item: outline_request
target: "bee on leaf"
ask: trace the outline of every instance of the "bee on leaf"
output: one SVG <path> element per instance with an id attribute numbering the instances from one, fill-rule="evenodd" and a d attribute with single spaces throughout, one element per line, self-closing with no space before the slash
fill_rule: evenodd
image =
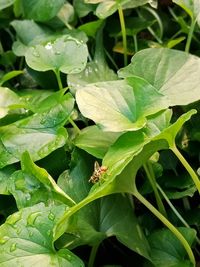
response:
<path id="1" fill-rule="evenodd" d="M 103 174 L 106 173 L 106 172 L 108 168 L 105 166 L 100 166 L 98 162 L 96 161 L 95 160 L 94 166 L 94 170 L 92 175 L 89 180 L 89 182 L 92 182 L 94 184 L 98 182 L 102 177 Z"/>

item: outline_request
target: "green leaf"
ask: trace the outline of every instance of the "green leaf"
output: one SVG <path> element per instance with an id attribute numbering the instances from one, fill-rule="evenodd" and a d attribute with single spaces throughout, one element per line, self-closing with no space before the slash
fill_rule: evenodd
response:
<path id="1" fill-rule="evenodd" d="M 28 65 L 32 68 L 38 71 L 43 71 L 52 70 L 56 72 L 60 71 L 67 74 L 72 73 L 77 73 L 82 71 L 86 67 L 88 53 L 86 44 L 68 35 L 58 38 L 54 42 L 50 42 L 45 45 L 37 45 L 34 47 L 30 47 L 25 54 L 25 58 Z"/>
<path id="2" fill-rule="evenodd" d="M 0 82 L 0 86 L 11 79 L 16 77 L 17 76 L 24 73 L 23 72 L 23 71 L 18 70 L 18 72 L 16 69 L 15 71 L 11 71 L 7 73 L 1 77 Z"/>
<path id="3" fill-rule="evenodd" d="M 65 2 L 64 0 L 29 0 L 31 1 L 22 0 L 24 15 L 26 18 L 31 19 L 42 22 L 43 21 L 47 21 L 51 19 L 56 16 L 59 11 Z"/>
<path id="4" fill-rule="evenodd" d="M 77 103 L 81 112 L 84 116 L 93 120 L 104 130 L 114 132 L 131 131 L 135 131 L 143 127 L 146 123 L 146 117 L 168 107 L 167 100 L 160 94 L 148 83 L 144 80 L 137 77 L 127 79 L 127 81 L 120 81 L 100 82 L 86 86 L 77 91 L 76 96 Z"/>
<path id="5" fill-rule="evenodd" d="M 83 0 L 74 0 L 73 3 L 73 5 L 77 14 L 79 15 L 77 16 L 81 18 L 89 14 L 90 12 L 95 10 L 95 6 L 91 4 L 85 4 L 85 1 Z"/>
<path id="6" fill-rule="evenodd" d="M 0 140 L 1 138 L 0 147 L 0 155 L 1 159 L 0 166 L 1 168 L 9 164 L 19 161 L 24 151 L 28 150 L 32 157 L 34 161 L 42 158 L 46 156 L 58 148 L 63 146 L 66 142 L 68 136 L 66 130 L 63 126 L 67 120 L 71 112 L 72 112 L 74 100 L 70 95 L 65 95 L 62 100 L 53 107 L 46 111 L 41 113 L 37 113 L 24 119 L 18 121 L 6 126 L 0 127 Z"/>
<path id="7" fill-rule="evenodd" d="M 21 164 L 22 168 L 22 171 L 16 171 L 12 176 L 10 180 L 9 191 L 15 198 L 17 205 L 18 209 L 34 205 L 41 202 L 45 203 L 48 205 L 55 203 L 60 204 L 64 203 L 70 206 L 75 203 L 56 183 L 52 177 L 48 173 L 45 169 L 41 168 L 35 165 L 26 151 L 22 156 Z"/>
<path id="8" fill-rule="evenodd" d="M 14 5 L 12 4 L 16 1 L 14 0 L 0 0 L 0 10 L 4 9 L 12 5 Z"/>
<path id="9" fill-rule="evenodd" d="M 115 142 L 118 137 L 119 137 L 120 133 L 106 132 L 104 132 L 96 126 L 90 126 L 83 129 L 80 134 L 76 137 L 75 141 L 75 145 L 80 148 L 86 151 L 90 154 L 98 158 L 102 159 L 110 146 Z"/>
<path id="10" fill-rule="evenodd" d="M 141 6 L 147 3 L 153 4 L 154 8 L 155 6 L 155 1 L 149 0 L 139 0 L 141 1 L 133 0 L 118 0 L 117 2 L 114 0 L 96 0 L 85 0 L 85 3 L 97 4 L 98 3 L 100 4 L 98 5 L 95 13 L 100 19 L 104 19 L 109 16 L 116 12 L 118 10 L 118 6 L 121 5 L 123 9 L 131 8 L 135 8 L 136 7 Z"/>
<path id="11" fill-rule="evenodd" d="M 2 118 L 6 116 L 11 110 L 21 108 L 19 107 L 23 107 L 23 101 L 21 101 L 20 97 L 15 93 L 13 91 L 6 87 L 0 87 L 0 92 L 1 96 L 0 101 L 0 118 Z"/>
<path id="12" fill-rule="evenodd" d="M 14 20 L 10 23 L 15 30 L 17 34 L 17 41 L 14 42 L 12 48 L 14 52 L 17 56 L 24 56 L 26 51 L 28 48 L 28 46 L 31 46 L 50 41 L 53 39 L 55 39 L 58 34 L 53 32 L 48 28 L 42 25 L 37 24 L 37 23 L 32 20 Z"/>
<path id="13" fill-rule="evenodd" d="M 68 84 L 70 87 L 70 92 L 71 90 L 73 94 L 74 93 L 82 86 L 84 86 L 91 83 L 107 81 L 117 80 L 117 75 L 113 72 L 115 71 L 111 70 L 105 62 L 93 61 L 88 63 L 87 62 L 86 68 L 81 72 L 77 74 L 69 74 L 67 78 Z"/>
<path id="14" fill-rule="evenodd" d="M 159 230 L 149 236 L 148 241 L 149 239 L 151 250 L 151 254 L 152 260 L 155 266 L 164 267 L 177 267 L 181 266 L 186 267 L 190 267 L 192 266 L 191 262 L 188 261 L 184 259 L 186 255 L 186 253 L 183 247 L 178 239 L 167 229 L 162 229 L 164 230 Z M 178 229 L 183 235 L 191 246 L 194 241 L 196 236 L 196 231 L 193 229 L 189 228 L 185 228 L 181 227 L 183 228 L 178 228 Z"/>
<path id="15" fill-rule="evenodd" d="M 170 106 L 179 105 L 186 105 L 200 99 L 200 93 L 199 88 L 200 78 L 199 73 L 200 63 L 200 59 L 197 57 L 184 52 L 165 48 L 151 48 L 149 49 L 142 50 L 135 55 L 132 59 L 131 64 L 124 68 L 119 71 L 119 76 L 124 78 L 127 77 L 138 76 L 144 79 L 154 86 L 158 91 L 166 96 L 169 100 Z"/>
<path id="16" fill-rule="evenodd" d="M 79 30 L 84 31 L 87 35 L 88 36 L 95 38 L 96 33 L 98 29 L 102 26 L 103 22 L 103 20 L 95 20 L 97 21 L 88 22 L 78 27 L 78 29 L 81 29 Z"/>
<path id="17" fill-rule="evenodd" d="M 8 189 L 10 182 L 10 177 L 16 169 L 11 165 L 9 166 L 8 166 L 2 169 L 0 169 L 0 194 L 7 195 L 11 194 L 10 193 Z"/>
<path id="18" fill-rule="evenodd" d="M 198 0 L 191 0 L 193 1 L 187 0 L 173 0 L 173 2 L 180 6 L 182 8 L 188 13 L 191 18 L 192 19 L 197 20 L 198 24 L 200 24 L 200 4 Z"/>
<path id="19" fill-rule="evenodd" d="M 68 2 L 66 2 L 62 7 L 57 15 L 57 16 L 68 28 L 68 23 L 72 22 L 74 20 L 75 16 L 74 8 L 73 5 L 72 5 Z"/>
<path id="20" fill-rule="evenodd" d="M 45 207 L 44 203 L 41 203 L 32 207 L 25 208 L 7 218 L 6 222 L 0 227 L 0 255 L 1 253 L 0 264 L 3 267 L 11 267 L 15 264 L 22 266 L 39 265 L 45 267 L 53 266 L 62 267 L 67 266 L 71 267 L 80 266 L 84 266 L 81 260 L 68 250 L 64 249 L 56 251 L 53 245 L 53 229 L 57 223 L 58 220 L 62 215 L 65 210 L 66 206 L 62 205 L 58 207 L 58 206 Z"/>
<path id="21" fill-rule="evenodd" d="M 116 236 L 119 241 L 130 249 L 143 256 L 149 259 L 149 248 L 148 243 L 144 235 L 136 217 L 133 211 L 129 201 L 126 197 L 119 194 L 115 194 L 110 196 L 104 197 L 89 204 L 83 208 L 75 215 L 75 220 L 73 216 L 65 233 L 70 233 L 70 235 L 74 235 L 75 238 L 73 246 L 78 245 L 82 245 L 86 244 L 91 246 L 103 241 L 105 239 L 112 236 Z M 77 235 L 79 237 L 77 240 Z"/>

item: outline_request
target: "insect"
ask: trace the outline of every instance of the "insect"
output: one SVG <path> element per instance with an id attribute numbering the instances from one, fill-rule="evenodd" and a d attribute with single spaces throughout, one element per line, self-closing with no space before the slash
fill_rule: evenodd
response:
<path id="1" fill-rule="evenodd" d="M 96 161 L 95 160 L 94 166 L 94 170 L 92 175 L 89 180 L 89 182 L 96 183 L 101 179 L 103 174 L 107 171 L 108 168 L 105 166 L 100 166 L 98 162 Z"/>

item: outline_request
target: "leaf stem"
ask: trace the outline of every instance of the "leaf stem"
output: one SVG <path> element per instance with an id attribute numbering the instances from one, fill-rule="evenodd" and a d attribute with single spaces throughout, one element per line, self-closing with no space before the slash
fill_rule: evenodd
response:
<path id="1" fill-rule="evenodd" d="M 175 144 L 171 147 L 170 148 L 177 157 L 188 172 L 190 175 L 193 181 L 196 186 L 199 193 L 200 195 L 200 181 L 196 173 L 195 172 L 183 156 L 177 148 Z"/>
<path id="2" fill-rule="evenodd" d="M 68 119 L 68 120 L 73 127 L 76 131 L 79 135 L 81 132 L 81 131 L 76 124 L 71 118 L 70 116 Z"/>
<path id="3" fill-rule="evenodd" d="M 151 162 L 146 162 L 148 163 L 143 164 L 143 167 L 146 173 L 148 179 L 151 185 L 154 192 L 155 197 L 158 208 L 161 213 L 166 217 L 167 217 L 167 214 L 164 206 L 158 191 L 156 184 L 155 174 L 154 173 Z"/>
<path id="4" fill-rule="evenodd" d="M 190 24 L 188 35 L 186 44 L 185 48 L 185 52 L 188 52 L 189 54 L 192 39 L 194 30 L 195 29 L 196 21 L 194 18 L 192 18 L 191 25 Z"/>
<path id="5" fill-rule="evenodd" d="M 127 41 L 126 30 L 124 16 L 122 8 L 120 4 L 118 4 L 118 10 L 120 22 L 122 34 L 123 43 L 124 57 L 124 65 L 127 66 L 128 59 L 127 56 Z"/>
<path id="6" fill-rule="evenodd" d="M 148 201 L 138 192 L 135 192 L 135 197 L 151 211 L 166 227 L 177 237 L 184 247 L 187 253 L 189 258 L 193 265 L 194 267 L 195 265 L 195 259 L 192 251 L 190 246 L 187 241 L 184 237 L 173 224 L 169 221 Z"/>
<path id="7" fill-rule="evenodd" d="M 137 35 L 136 34 L 134 35 L 133 36 L 134 43 L 135 53 L 139 52 L 138 51 L 138 44 Z"/>
<path id="8" fill-rule="evenodd" d="M 61 89 L 62 91 L 63 87 L 60 75 L 60 71 L 59 70 L 55 70 L 54 73 L 55 73 L 59 88 L 60 91 Z"/>
<path id="9" fill-rule="evenodd" d="M 95 260 L 96 256 L 100 243 L 99 242 L 93 246 L 91 250 L 90 257 L 89 258 L 88 267 L 93 267 L 94 265 Z"/>

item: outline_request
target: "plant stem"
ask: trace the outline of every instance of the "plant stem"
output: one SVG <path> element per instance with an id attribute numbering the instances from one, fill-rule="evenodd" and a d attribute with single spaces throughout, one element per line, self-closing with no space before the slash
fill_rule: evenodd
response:
<path id="1" fill-rule="evenodd" d="M 57 82 L 58 82 L 59 90 L 62 90 L 63 89 L 62 80 L 61 82 L 60 71 L 58 70 L 56 71 L 54 71 L 54 72 L 56 76 Z"/>
<path id="2" fill-rule="evenodd" d="M 200 195 L 200 181 L 197 175 L 189 164 L 177 148 L 175 144 L 171 147 L 170 148 L 177 157 L 188 172 L 193 180 L 193 181 L 196 186 L 199 193 Z"/>
<path id="3" fill-rule="evenodd" d="M 152 166 L 150 162 L 146 162 L 148 163 L 143 164 L 144 169 L 146 173 L 148 179 L 151 185 L 154 192 L 155 197 L 158 208 L 161 213 L 166 217 L 167 217 L 167 214 L 164 206 L 159 194 L 158 190 L 156 186 L 156 181 L 154 173 Z"/>
<path id="4" fill-rule="evenodd" d="M 135 35 L 137 34 L 133 35 L 134 45 L 135 49 L 135 53 L 139 52 L 138 51 L 138 46 L 137 35 Z"/>
<path id="5" fill-rule="evenodd" d="M 156 184 L 157 187 L 160 192 L 170 207 L 179 220 L 180 220 L 185 227 L 190 228 L 191 228 L 190 226 L 185 220 L 182 216 L 177 210 L 169 199 L 165 193 L 159 185 L 160 184 Z M 196 240 L 199 245 L 200 245 L 200 240 L 197 236 L 196 239 Z"/>
<path id="6" fill-rule="evenodd" d="M 127 43 L 126 30 L 124 16 L 122 8 L 120 4 L 118 4 L 118 10 L 120 22 L 122 34 L 123 43 L 124 57 L 124 65 L 127 66 L 128 59 L 127 58 Z"/>
<path id="7" fill-rule="evenodd" d="M 193 17 L 191 23 L 189 30 L 186 44 L 185 48 L 185 52 L 188 52 L 188 54 L 190 50 L 190 46 L 191 44 L 192 38 L 196 23 L 196 21 Z"/>
<path id="8" fill-rule="evenodd" d="M 94 265 L 95 260 L 98 248 L 99 248 L 100 243 L 95 244 L 93 247 L 92 247 L 89 259 L 88 266 L 89 267 L 93 267 Z"/>
<path id="9" fill-rule="evenodd" d="M 73 120 L 69 117 L 68 120 L 73 127 L 79 135 L 81 133 L 81 131 Z"/>
<path id="10" fill-rule="evenodd" d="M 135 197 L 151 211 L 166 227 L 177 237 L 184 247 L 187 252 L 189 258 L 193 265 L 194 267 L 195 265 L 195 259 L 192 251 L 190 247 L 190 246 L 187 241 L 184 237 L 173 224 L 164 217 L 155 207 L 142 196 L 139 192 L 135 192 Z"/>

